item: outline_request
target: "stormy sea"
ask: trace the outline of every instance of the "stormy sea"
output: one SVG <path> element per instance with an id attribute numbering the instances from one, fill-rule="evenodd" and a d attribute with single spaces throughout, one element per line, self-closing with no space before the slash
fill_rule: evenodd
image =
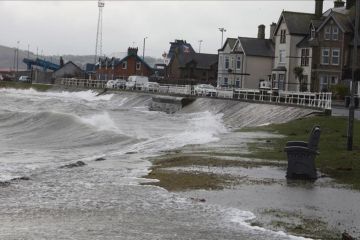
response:
<path id="1" fill-rule="evenodd" d="M 248 221 L 256 217 L 253 213 L 245 210 L 195 202 L 177 193 L 173 193 L 159 187 L 143 184 L 151 180 L 142 177 L 148 173 L 151 166 L 150 157 L 160 156 L 168 151 L 192 144 L 206 144 L 224 139 L 235 129 L 244 126 L 260 125 L 275 121 L 285 121 L 305 112 L 295 112 L 283 113 L 281 119 L 275 119 L 279 112 L 273 107 L 255 108 L 250 105 L 239 106 L 229 101 L 225 101 L 221 104 L 214 104 L 211 99 L 199 99 L 187 107 L 174 114 L 148 110 L 148 105 L 152 98 L 150 94 L 124 93 L 99 95 L 93 91 L 58 91 L 38 92 L 32 89 L 24 90 L 0 89 L 0 221 L 0 239 L 153 239 L 303 239 L 280 231 L 278 232 L 251 225 Z M 259 110 L 265 114 L 258 115 Z"/>

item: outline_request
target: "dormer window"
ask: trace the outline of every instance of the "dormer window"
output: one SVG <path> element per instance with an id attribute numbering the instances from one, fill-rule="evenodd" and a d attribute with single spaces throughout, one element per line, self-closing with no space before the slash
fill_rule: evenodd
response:
<path id="1" fill-rule="evenodd" d="M 339 33 L 339 28 L 337 26 L 333 26 L 332 29 L 332 40 L 338 40 L 339 36 L 338 37 Z"/>
<path id="2" fill-rule="evenodd" d="M 314 27 L 312 27 L 311 30 L 311 39 L 314 39 L 316 36 L 316 32 Z"/>
<path id="3" fill-rule="evenodd" d="M 136 70 L 140 70 L 141 68 L 141 62 L 137 62 L 136 65 Z"/>
<path id="4" fill-rule="evenodd" d="M 280 35 L 280 42 L 281 44 L 286 43 L 286 30 L 281 30 Z"/>

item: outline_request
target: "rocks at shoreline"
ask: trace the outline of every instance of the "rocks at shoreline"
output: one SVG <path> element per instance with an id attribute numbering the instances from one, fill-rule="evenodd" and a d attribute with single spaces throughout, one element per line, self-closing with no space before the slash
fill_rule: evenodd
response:
<path id="1" fill-rule="evenodd" d="M 82 161 L 77 161 L 77 162 L 65 165 L 60 167 L 61 168 L 68 168 L 81 167 L 87 165 Z"/>
<path id="2" fill-rule="evenodd" d="M 106 159 L 102 157 L 98 157 L 100 158 L 97 158 L 93 161 L 105 161 Z"/>
<path id="3" fill-rule="evenodd" d="M 30 179 L 29 177 L 23 176 L 21 177 L 19 177 L 13 178 L 8 181 L 0 181 L 0 187 L 8 187 L 12 182 L 19 181 L 29 181 Z"/>

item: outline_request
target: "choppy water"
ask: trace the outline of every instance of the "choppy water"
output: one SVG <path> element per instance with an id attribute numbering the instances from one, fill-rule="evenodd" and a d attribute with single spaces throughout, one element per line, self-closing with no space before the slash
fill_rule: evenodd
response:
<path id="1" fill-rule="evenodd" d="M 246 221 L 255 217 L 251 212 L 230 208 L 193 202 L 158 187 L 140 185 L 151 164 L 146 157 L 158 155 L 163 151 L 177 148 L 190 144 L 204 144 L 226 137 L 230 126 L 261 124 L 274 120 L 270 113 L 275 109 L 264 108 L 264 112 L 269 118 L 250 119 L 246 121 L 237 115 L 238 109 L 231 112 L 224 106 L 214 109 L 214 104 L 205 100 L 196 101 L 193 105 L 176 114 L 170 115 L 164 113 L 148 111 L 147 106 L 152 97 L 144 94 L 112 94 L 97 96 L 93 91 L 71 92 L 38 92 L 31 90 L 0 89 L 0 181 L 5 182 L 18 177 L 28 176 L 30 181 L 12 181 L 10 185 L 0 186 L 0 239 L 298 239 L 281 232 L 274 232 L 262 228 L 250 226 Z M 62 168 L 60 167 L 80 160 L 86 162 L 86 166 L 74 168 Z M 245 104 L 240 108 L 249 110 L 251 105 Z M 289 116 L 297 117 L 297 113 L 294 109 Z M 104 157 L 106 161 L 93 161 L 99 157 Z"/>

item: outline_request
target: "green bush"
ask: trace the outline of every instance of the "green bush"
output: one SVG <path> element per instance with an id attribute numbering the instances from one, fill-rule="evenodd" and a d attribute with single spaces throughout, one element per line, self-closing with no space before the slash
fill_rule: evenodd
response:
<path id="1" fill-rule="evenodd" d="M 331 87 L 331 92 L 332 92 L 334 97 L 337 98 L 342 99 L 342 100 L 346 98 L 344 97 L 350 94 L 348 86 L 347 86 L 344 84 L 336 84 Z"/>

